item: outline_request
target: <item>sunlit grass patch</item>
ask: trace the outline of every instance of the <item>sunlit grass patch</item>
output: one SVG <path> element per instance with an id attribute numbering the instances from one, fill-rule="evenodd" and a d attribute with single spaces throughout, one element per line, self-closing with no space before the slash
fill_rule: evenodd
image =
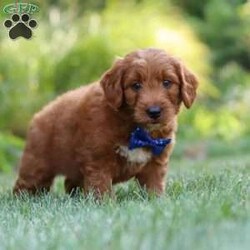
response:
<path id="1" fill-rule="evenodd" d="M 10 176 L 0 176 L 0 235 L 1 249 L 52 249 L 193 249 L 248 249 L 249 244 L 250 224 L 249 216 L 250 212 L 250 186 L 248 158 L 240 157 L 235 157 L 233 162 L 230 158 L 221 159 L 221 165 L 218 159 L 210 159 L 206 161 L 190 161 L 187 166 L 181 161 L 173 160 L 167 182 L 167 189 L 165 195 L 160 198 L 149 196 L 133 181 L 115 187 L 116 199 L 107 197 L 97 203 L 93 196 L 85 197 L 81 194 L 72 198 L 63 193 L 63 179 L 59 178 L 56 182 L 53 191 L 49 194 L 32 197 L 27 195 L 17 198 L 12 195 L 10 189 L 14 179 Z"/>

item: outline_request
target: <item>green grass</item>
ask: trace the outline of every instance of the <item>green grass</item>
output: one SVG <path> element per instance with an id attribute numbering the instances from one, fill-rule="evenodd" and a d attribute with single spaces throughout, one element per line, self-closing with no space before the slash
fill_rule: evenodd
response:
<path id="1" fill-rule="evenodd" d="M 91 196 L 85 198 L 81 196 L 72 199 L 62 192 L 62 179 L 57 180 L 54 190 L 51 194 L 38 197 L 32 197 L 24 196 L 18 199 L 12 196 L 10 190 L 14 179 L 13 175 L 0 175 L 0 249 L 26 250 L 31 249 L 85 249 L 89 250 L 102 249 L 127 250 L 146 249 L 150 250 L 155 249 L 185 249 L 200 250 L 205 249 L 234 250 L 249 249 L 250 243 L 250 156 L 244 155 L 237 156 L 233 155 L 201 161 L 182 160 L 172 159 L 167 182 L 167 192 L 162 198 L 148 197 L 133 181 L 116 187 L 117 200 L 107 198 L 100 204 L 95 203 Z"/>

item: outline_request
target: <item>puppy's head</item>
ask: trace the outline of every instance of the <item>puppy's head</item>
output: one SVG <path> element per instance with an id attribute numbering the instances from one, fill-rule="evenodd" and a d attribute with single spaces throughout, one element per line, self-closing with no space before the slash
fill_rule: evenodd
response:
<path id="1" fill-rule="evenodd" d="M 182 101 L 186 107 L 190 108 L 196 97 L 196 91 L 198 84 L 196 77 L 180 62 L 176 59 L 166 54 L 164 51 L 156 49 L 146 49 L 130 53 L 124 59 L 120 59 L 114 63 L 113 67 L 104 74 L 101 80 L 101 84 L 108 102 L 114 109 L 118 110 L 124 107 L 129 108 L 134 117 L 134 122 L 143 125 L 157 124 L 162 125 L 166 124 L 176 116 L 179 110 Z"/>

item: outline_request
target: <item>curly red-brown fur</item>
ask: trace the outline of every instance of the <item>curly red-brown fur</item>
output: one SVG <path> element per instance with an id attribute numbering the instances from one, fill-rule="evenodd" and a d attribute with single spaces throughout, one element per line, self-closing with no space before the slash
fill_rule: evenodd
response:
<path id="1" fill-rule="evenodd" d="M 100 195 L 111 190 L 112 184 L 125 181 L 133 177 L 137 178 L 140 184 L 150 191 L 160 194 L 164 191 L 167 167 L 173 144 L 168 145 L 160 156 L 153 156 L 149 148 L 137 149 L 133 152 L 129 151 L 127 147 L 130 134 L 137 125 L 144 127 L 154 137 L 170 138 L 174 141 L 177 124 L 177 117 L 182 101 L 187 108 L 191 106 L 196 96 L 196 91 L 198 83 L 194 75 L 181 63 L 161 50 L 155 49 L 146 49 L 133 52 L 115 62 L 111 69 L 104 74 L 100 81 L 68 92 L 50 103 L 34 116 L 28 133 L 26 146 L 21 161 L 18 178 L 14 188 L 14 192 L 27 191 L 34 193 L 38 190 L 49 190 L 56 175 L 65 175 L 65 191 L 71 194 L 78 186 L 86 192 L 92 190 Z M 159 118 L 151 120 L 146 111 L 151 105 L 160 107 L 162 112 Z M 172 84 L 167 88 L 163 86 L 163 80 L 169 80 Z M 141 90 L 135 90 L 133 86 L 135 82 L 140 82 Z"/>

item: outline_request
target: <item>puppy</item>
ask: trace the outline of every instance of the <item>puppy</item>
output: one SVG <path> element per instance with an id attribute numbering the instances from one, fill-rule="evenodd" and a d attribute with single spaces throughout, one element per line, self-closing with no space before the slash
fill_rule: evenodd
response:
<path id="1" fill-rule="evenodd" d="M 100 81 L 68 92 L 49 104 L 34 116 L 27 137 L 27 143 L 21 161 L 18 178 L 14 187 L 14 192 L 27 191 L 33 193 L 39 190 L 49 191 L 55 177 L 59 175 L 65 176 L 65 191 L 71 195 L 78 187 L 82 189 L 87 193 L 92 190 L 98 197 L 110 191 L 113 184 L 126 181 L 133 177 L 138 180 L 141 186 L 158 195 L 163 194 L 165 187 L 165 177 L 170 155 L 173 148 L 177 126 L 177 117 L 182 102 L 189 109 L 196 98 L 196 91 L 198 84 L 196 77 L 181 63 L 175 58 L 167 55 L 164 51 L 150 48 L 136 51 L 129 54 L 123 59 L 117 60 L 112 67 L 102 77 Z"/>

